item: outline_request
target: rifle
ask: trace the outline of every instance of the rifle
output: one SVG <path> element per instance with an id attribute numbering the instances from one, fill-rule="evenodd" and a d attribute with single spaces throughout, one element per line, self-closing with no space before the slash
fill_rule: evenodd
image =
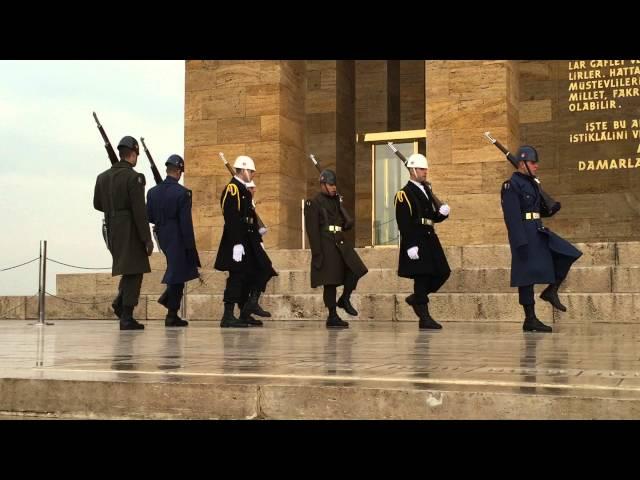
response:
<path id="1" fill-rule="evenodd" d="M 560 203 L 554 200 L 545 192 L 542 189 L 540 181 L 536 176 L 532 174 L 528 166 L 525 161 L 525 166 L 529 174 L 533 179 L 537 185 L 541 198 L 541 216 L 546 217 L 550 217 L 559 211 L 561 207 Z M 489 132 L 485 132 L 484 136 L 505 155 L 508 161 L 518 170 L 518 161 L 513 154 L 496 139 L 491 136 Z"/>
<path id="2" fill-rule="evenodd" d="M 142 136 L 140 139 L 144 149 L 147 157 L 151 165 L 152 174 L 157 185 L 163 182 L 162 178 L 144 141 Z M 158 249 L 162 251 L 157 234 L 156 225 L 152 229 L 152 233 L 158 247 Z"/>
<path id="3" fill-rule="evenodd" d="M 407 166 L 408 159 L 393 145 L 393 142 L 387 142 L 387 145 L 392 152 L 399 158 L 407 169 L 410 169 Z M 432 189 L 431 183 L 425 180 L 424 184 L 428 187 L 433 200 L 434 206 L 438 212 L 443 203 L 435 194 Z"/>
<path id="4" fill-rule="evenodd" d="M 98 129 L 100 133 L 105 144 L 105 148 L 111 163 L 113 165 L 119 161 L 112 146 L 104 129 L 100 123 L 97 116 L 95 112 L 93 112 L 93 116 L 97 124 Z M 106 214 L 102 220 L 102 235 L 106 246 L 109 251 L 111 250 L 109 239 L 107 223 Z"/>
<path id="5" fill-rule="evenodd" d="M 101 125 L 95 112 L 93 112 L 93 116 L 97 124 L 98 129 L 105 143 L 105 148 L 107 152 L 109 158 L 112 165 L 119 161 L 103 127 Z"/>
<path id="6" fill-rule="evenodd" d="M 346 210 L 343 205 L 343 198 L 336 190 L 336 195 L 339 200 L 339 208 L 342 215 L 345 221 L 345 230 L 350 229 L 354 222 Z M 309 156 L 319 173 L 322 173 L 319 163 L 315 158 L 314 154 L 310 154 Z"/>
<path id="7" fill-rule="evenodd" d="M 219 155 L 222 160 L 227 168 L 231 175 L 234 176 L 236 175 L 236 172 L 234 168 L 228 163 L 225 157 L 223 152 L 219 152 Z M 266 227 L 255 209 L 255 204 L 254 207 L 254 212 L 256 216 L 256 221 L 258 226 L 259 232 L 263 230 L 264 228 L 266 232 Z"/>
<path id="8" fill-rule="evenodd" d="M 149 151 L 145 144 L 144 139 L 145 138 L 141 137 L 141 142 L 143 146 L 145 153 L 150 163 L 153 176 L 156 183 L 156 184 L 160 184 L 163 181 L 161 176 Z"/>

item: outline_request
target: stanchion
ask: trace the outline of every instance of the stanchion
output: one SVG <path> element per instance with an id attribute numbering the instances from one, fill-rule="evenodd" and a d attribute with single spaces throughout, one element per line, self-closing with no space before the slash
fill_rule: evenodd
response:
<path id="1" fill-rule="evenodd" d="M 47 241 L 43 239 L 40 243 L 39 270 L 39 288 L 38 292 L 39 296 L 39 302 L 38 313 L 39 319 L 37 323 L 31 324 L 36 326 L 55 325 L 52 323 L 45 321 L 46 315 L 45 297 L 46 295 L 46 274 L 47 252 Z"/>

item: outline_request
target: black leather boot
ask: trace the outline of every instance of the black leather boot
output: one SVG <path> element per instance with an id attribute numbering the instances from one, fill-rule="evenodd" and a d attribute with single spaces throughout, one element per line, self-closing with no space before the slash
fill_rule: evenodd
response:
<path id="1" fill-rule="evenodd" d="M 170 327 L 183 327 L 188 325 L 188 321 L 181 319 L 178 315 L 177 311 L 173 310 L 169 310 L 169 311 L 165 319 L 165 326 Z"/>
<path id="2" fill-rule="evenodd" d="M 128 306 L 122 306 L 122 312 L 120 318 L 120 330 L 143 330 L 145 327 L 133 318 L 133 311 L 134 307 Z"/>
<path id="3" fill-rule="evenodd" d="M 336 307 L 331 307 L 333 308 L 329 308 L 329 315 L 326 322 L 326 328 L 349 328 L 349 323 L 341 319 L 338 315 L 336 311 Z"/>
<path id="4" fill-rule="evenodd" d="M 536 317 L 534 303 L 529 305 L 523 305 L 525 313 L 525 319 L 523 325 L 523 331 L 532 332 L 552 332 L 552 327 L 548 326 L 543 323 Z"/>
<path id="5" fill-rule="evenodd" d="M 225 307 L 223 316 L 221 320 L 220 327 L 223 328 L 244 328 L 248 327 L 248 323 L 235 317 L 233 313 L 234 305 L 235 304 L 226 302 L 224 304 Z"/>

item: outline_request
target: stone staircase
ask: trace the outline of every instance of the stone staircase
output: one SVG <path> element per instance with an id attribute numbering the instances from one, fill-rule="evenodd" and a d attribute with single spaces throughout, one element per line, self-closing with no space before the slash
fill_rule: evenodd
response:
<path id="1" fill-rule="evenodd" d="M 560 291 L 562 300 L 569 309 L 566 313 L 554 312 L 546 302 L 537 301 L 537 314 L 542 321 L 556 324 L 623 323 L 640 323 L 640 242 L 577 244 L 584 254 L 575 265 Z M 522 322 L 523 313 L 517 302 L 517 291 L 509 286 L 510 272 L 510 255 L 508 245 L 449 246 L 445 249 L 452 271 L 451 277 L 438 294 L 433 295 L 430 309 L 435 319 L 447 322 Z M 365 248 L 358 250 L 370 272 L 360 281 L 352 302 L 359 311 L 358 321 L 417 321 L 413 312 L 403 299 L 412 292 L 412 281 L 396 276 L 398 248 Z M 310 250 L 275 250 L 268 252 L 279 275 L 272 279 L 265 294 L 261 298 L 261 305 L 272 313 L 272 320 L 324 320 L 327 314 L 322 301 L 322 289 L 311 289 L 308 270 L 310 262 Z M 57 278 L 57 298 L 47 297 L 46 306 L 47 319 L 115 319 L 109 305 L 116 291 L 119 277 L 114 278 L 108 273 L 91 274 L 59 274 Z M 215 252 L 201 252 L 203 285 L 194 280 L 188 284 L 186 304 L 188 320 L 218 320 L 222 314 L 222 295 L 227 274 L 212 270 Z M 167 311 L 155 301 L 165 287 L 160 283 L 165 267 L 163 254 L 154 253 L 151 259 L 152 272 L 144 276 L 140 303 L 135 312 L 136 318 L 143 320 L 163 319 Z M 0 318 L 19 319 L 37 319 L 37 299 L 32 297 L 0 297 Z M 339 310 L 344 319 L 354 320 L 345 313 Z"/>

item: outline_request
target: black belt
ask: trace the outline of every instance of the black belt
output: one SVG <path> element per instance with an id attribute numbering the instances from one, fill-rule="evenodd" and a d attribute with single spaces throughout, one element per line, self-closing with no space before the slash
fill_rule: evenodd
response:
<path id="1" fill-rule="evenodd" d="M 334 233 L 342 231 L 342 227 L 340 226 L 334 225 L 330 225 L 326 227 L 325 226 L 324 231 L 327 232 Z"/>
<path id="2" fill-rule="evenodd" d="M 243 217 L 242 220 L 245 223 L 251 225 L 254 223 L 254 218 L 252 217 Z"/>

